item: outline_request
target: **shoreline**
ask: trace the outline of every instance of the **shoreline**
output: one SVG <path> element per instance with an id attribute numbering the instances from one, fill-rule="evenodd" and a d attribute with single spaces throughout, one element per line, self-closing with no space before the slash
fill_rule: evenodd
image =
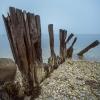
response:
<path id="1" fill-rule="evenodd" d="M 100 67 L 100 62 L 89 61 L 81 60 L 76 60 L 66 59 L 65 62 L 58 66 L 58 68 L 53 71 L 48 78 L 45 78 L 43 82 L 40 84 L 41 88 L 41 94 L 35 99 L 38 100 L 49 100 L 47 99 L 56 100 L 54 99 L 60 100 L 64 99 L 73 100 L 75 97 L 75 100 L 79 100 L 83 98 L 83 99 L 87 98 L 87 100 L 92 98 L 92 100 L 96 100 L 100 99 Z M 17 69 L 16 74 L 14 82 L 17 83 L 18 81 L 20 85 L 22 90 L 21 91 L 23 90 L 22 77 L 20 72 L 18 68 Z M 21 93 L 23 93 L 22 91 Z M 26 99 L 26 96 L 25 97 Z"/>
<path id="2" fill-rule="evenodd" d="M 77 57 L 79 56 L 75 55 L 69 60 L 76 61 L 82 61 L 95 62 L 99 62 L 100 64 L 100 58 L 93 58 L 87 57 L 82 59 L 81 57 L 81 59 Z M 46 59 L 43 59 L 44 63 L 48 63 L 48 59 L 44 57 L 42 57 Z M 67 59 L 66 58 L 66 60 L 67 60 Z"/>

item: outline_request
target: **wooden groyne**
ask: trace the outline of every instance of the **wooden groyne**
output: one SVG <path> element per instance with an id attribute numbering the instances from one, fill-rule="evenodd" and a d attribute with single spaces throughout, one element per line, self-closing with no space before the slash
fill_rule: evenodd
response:
<path id="1" fill-rule="evenodd" d="M 67 30 L 63 29 L 60 29 L 59 32 L 60 49 L 59 54 L 61 56 L 57 56 L 54 50 L 54 37 L 53 24 L 49 24 L 48 27 L 49 36 L 50 48 L 51 55 L 48 59 L 48 63 L 47 64 L 43 62 L 42 56 L 41 37 L 41 23 L 40 16 L 29 12 L 23 11 L 19 9 L 13 8 L 15 7 L 11 7 L 10 6 L 8 15 L 6 18 L 3 14 L 3 18 L 5 25 L 6 29 L 8 38 L 14 59 L 22 75 L 23 79 L 23 84 L 25 88 L 24 92 L 26 96 L 27 95 L 34 95 L 34 96 L 39 93 L 40 84 L 45 78 L 49 76 L 49 74 L 68 58 L 71 58 L 73 54 L 73 47 L 77 40 L 77 37 L 76 37 L 73 36 L 75 35 L 71 33 L 67 39 Z M 98 45 L 98 41 L 97 41 L 91 45 L 84 50 L 79 53 L 78 55 L 82 55 L 83 53 L 87 52 L 87 50 L 94 46 Z M 72 43 L 70 47 L 68 49 L 67 44 L 73 37 L 74 37 L 74 38 Z"/>

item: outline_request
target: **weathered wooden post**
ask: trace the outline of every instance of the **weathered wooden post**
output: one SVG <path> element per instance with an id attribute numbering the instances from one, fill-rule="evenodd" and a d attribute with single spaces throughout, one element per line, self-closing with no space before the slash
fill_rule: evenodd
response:
<path id="1" fill-rule="evenodd" d="M 36 91 L 36 89 L 39 85 L 38 81 L 37 80 L 37 73 L 36 62 L 42 62 L 42 57 L 41 40 L 41 31 L 40 16 L 38 15 L 35 16 L 34 14 L 30 13 L 23 12 L 22 10 L 16 9 L 13 7 L 11 7 L 9 8 L 10 12 L 7 17 L 4 17 L 4 14 L 3 17 L 4 21 L 8 37 L 12 51 L 15 61 L 18 66 L 18 67 L 22 74 L 23 78 L 23 84 L 24 84 L 26 89 L 25 90 L 27 93 L 31 95 L 32 91 Z"/>
<path id="2" fill-rule="evenodd" d="M 60 29 L 59 33 L 60 45 L 60 58 L 61 56 L 62 60 L 65 60 L 66 54 L 66 40 L 65 42 L 67 35 L 67 31 L 65 30 Z"/>
<path id="3" fill-rule="evenodd" d="M 53 69 L 57 67 L 56 60 L 56 55 L 54 49 L 54 35 L 53 28 L 53 24 L 49 24 L 48 27 L 49 36 L 50 46 L 51 56 L 48 60 L 49 64 L 51 64 L 53 68 L 52 69 L 53 72 Z"/>
<path id="4" fill-rule="evenodd" d="M 79 56 L 83 56 L 83 54 L 85 54 L 87 52 L 91 49 L 99 45 L 100 43 L 97 39 L 96 41 L 95 41 L 85 48 L 78 53 Z"/>
<path id="5" fill-rule="evenodd" d="M 55 56 L 54 47 L 54 35 L 53 28 L 53 24 L 49 24 L 48 26 L 49 36 L 50 48 L 52 58 L 53 57 Z"/>
<path id="6" fill-rule="evenodd" d="M 41 26 L 40 17 L 41 16 L 37 15 L 35 17 L 37 29 L 37 32 L 39 35 L 38 48 L 37 52 L 39 61 L 42 63 L 43 62 L 42 55 L 41 40 Z"/>
<path id="7" fill-rule="evenodd" d="M 77 40 L 76 36 L 74 39 L 74 40 L 71 45 L 67 50 L 67 58 L 72 58 L 73 52 L 73 47 L 74 45 Z"/>
<path id="8" fill-rule="evenodd" d="M 71 40 L 74 35 L 72 32 L 68 37 L 69 38 L 66 38 L 65 42 L 66 44 Z"/>

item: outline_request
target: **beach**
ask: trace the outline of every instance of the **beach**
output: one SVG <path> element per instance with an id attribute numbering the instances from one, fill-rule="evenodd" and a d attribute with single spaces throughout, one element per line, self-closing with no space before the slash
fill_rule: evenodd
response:
<path id="1" fill-rule="evenodd" d="M 53 70 L 55 71 L 50 75 L 50 77 L 44 80 L 40 85 L 42 89 L 41 88 L 41 93 L 37 99 L 35 100 L 99 100 L 100 98 L 100 64 L 99 62 L 87 61 L 78 61 L 66 60 L 64 63 L 59 66 L 57 70 Z"/>
<path id="2" fill-rule="evenodd" d="M 78 59 L 77 54 L 78 52 L 89 44 L 94 40 L 98 39 L 99 36 L 97 35 L 91 35 L 91 38 L 90 35 L 77 35 L 78 39 L 79 39 L 76 43 L 74 47 L 74 53 L 72 59 L 68 59 L 56 69 L 52 72 L 48 78 L 45 78 L 45 72 L 42 70 L 43 77 L 40 73 L 39 72 L 38 77 L 39 75 L 45 80 L 40 84 L 41 90 L 41 94 L 35 99 L 38 100 L 91 100 L 99 100 L 100 98 L 100 56 L 99 54 L 100 46 L 98 46 L 95 48 L 86 53 L 83 57 L 83 59 Z M 13 59 L 13 58 L 9 44 L 7 37 L 8 36 L 3 35 L 0 40 L 1 44 L 1 48 L 0 57 L 5 58 L 9 58 Z M 48 58 L 50 57 L 49 38 L 48 35 L 43 35 L 42 38 L 42 52 L 43 62 L 46 63 L 48 62 Z M 59 55 L 59 37 L 56 33 L 55 38 L 55 48 L 56 55 Z M 22 81 L 22 77 L 19 71 L 19 69 L 17 69 L 15 80 L 15 82 L 19 82 L 21 86 L 23 86 Z M 25 99 L 23 100 L 32 100 L 30 95 L 29 97 L 25 97 Z M 68 47 L 70 46 L 70 42 L 67 46 Z M 45 42 L 46 41 L 48 42 Z"/>
<path id="3" fill-rule="evenodd" d="M 86 0 L 81 1 L 79 0 L 74 1 L 72 0 L 51 0 L 45 1 L 47 0 L 41 1 L 42 0 L 25 1 L 15 0 L 9 1 L 5 1 L 1 2 L 0 19 L 0 78 L 0 100 L 100 100 L 100 12 L 100 3 L 98 0 L 94 1 Z"/>

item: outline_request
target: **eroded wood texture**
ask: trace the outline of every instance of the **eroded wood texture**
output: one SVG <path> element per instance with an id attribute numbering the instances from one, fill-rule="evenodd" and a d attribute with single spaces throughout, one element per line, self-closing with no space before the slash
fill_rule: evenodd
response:
<path id="1" fill-rule="evenodd" d="M 55 57 L 54 46 L 54 35 L 53 28 L 53 24 L 49 24 L 48 26 L 49 36 L 50 40 L 49 38 L 50 42 L 50 48 L 52 58 L 54 55 Z"/>
<path id="2" fill-rule="evenodd" d="M 40 17 L 39 15 L 35 15 L 31 13 L 24 11 L 23 11 L 19 9 L 15 9 L 14 7 L 10 7 L 9 10 L 10 12 L 6 18 L 3 14 L 3 18 L 5 25 L 8 37 L 12 51 L 15 61 L 22 74 L 22 75 L 28 83 L 30 87 L 30 88 L 34 87 L 38 85 L 37 78 L 36 66 L 36 62 L 42 62 L 42 56 L 41 39 L 41 26 Z"/>
<path id="3" fill-rule="evenodd" d="M 65 59 L 66 55 L 66 40 L 65 42 L 67 35 L 67 31 L 65 30 L 60 29 L 59 35 L 60 45 L 60 57 L 63 59 Z"/>
<path id="4" fill-rule="evenodd" d="M 40 62 L 43 62 L 42 56 L 42 52 L 41 41 L 41 24 L 40 17 L 41 16 L 37 15 L 35 17 L 37 29 L 37 32 L 39 35 L 38 48 L 38 58 Z"/>

